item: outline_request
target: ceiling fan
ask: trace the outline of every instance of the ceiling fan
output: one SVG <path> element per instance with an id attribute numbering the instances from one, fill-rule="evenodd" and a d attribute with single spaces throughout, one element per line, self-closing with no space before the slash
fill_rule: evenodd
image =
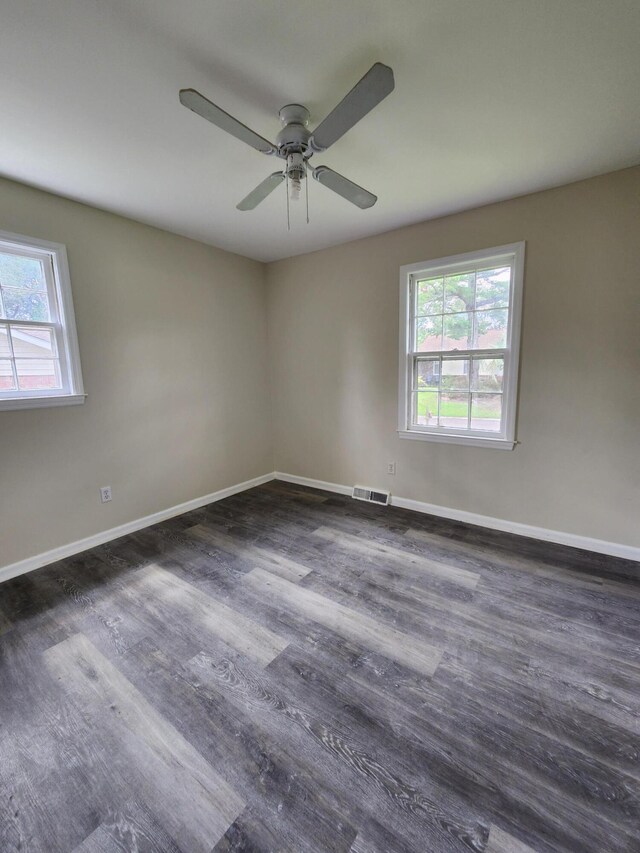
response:
<path id="1" fill-rule="evenodd" d="M 259 135 L 193 89 L 182 89 L 178 95 L 182 104 L 228 133 L 266 155 L 273 155 L 285 161 L 282 170 L 272 173 L 244 198 L 237 206 L 238 210 L 252 210 L 285 180 L 293 200 L 299 197 L 302 183 L 308 170 L 316 181 L 362 209 L 370 208 L 378 200 L 375 195 L 324 165 L 313 168 L 308 162 L 311 157 L 326 150 L 365 116 L 395 88 L 392 68 L 376 62 L 343 99 L 313 131 L 308 130 L 310 113 L 303 105 L 290 104 L 280 108 L 279 117 L 284 127 L 277 135 L 275 144 Z"/>

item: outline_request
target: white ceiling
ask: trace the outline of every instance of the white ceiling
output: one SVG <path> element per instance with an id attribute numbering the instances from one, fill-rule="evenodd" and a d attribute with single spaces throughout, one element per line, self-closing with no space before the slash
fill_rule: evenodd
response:
<path id="1" fill-rule="evenodd" d="M 443 214 L 632 165 L 640 161 L 640 2 L 631 0 L 300 0 L 21 0 L 0 0 L 0 171 L 3 175 L 261 260 L 271 260 L 324 247 Z M 311 224 L 287 231 L 285 187 L 280 187 L 254 212 L 238 212 L 234 205 L 278 165 L 179 105 L 178 89 L 193 87 L 272 141 L 279 129 L 278 108 L 293 101 L 306 104 L 317 124 L 376 60 L 394 68 L 396 90 L 326 153 L 313 157 L 379 195 L 379 202 L 364 212 L 312 181 L 310 188 Z"/>

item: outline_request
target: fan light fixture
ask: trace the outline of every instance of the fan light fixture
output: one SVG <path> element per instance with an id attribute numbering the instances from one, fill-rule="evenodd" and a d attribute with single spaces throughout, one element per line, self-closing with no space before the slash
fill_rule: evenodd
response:
<path id="1" fill-rule="evenodd" d="M 376 62 L 356 85 L 312 132 L 308 130 L 310 114 L 304 106 L 297 104 L 286 105 L 278 113 L 284 128 L 277 135 L 275 144 L 260 136 L 193 89 L 182 89 L 179 94 L 181 103 L 205 119 L 264 154 L 285 160 L 285 167 L 267 177 L 236 206 L 239 211 L 252 210 L 261 202 L 284 180 L 287 185 L 287 222 L 290 229 L 290 202 L 299 202 L 304 180 L 306 204 L 306 220 L 308 224 L 308 186 L 307 171 L 317 181 L 360 208 L 365 209 L 374 205 L 378 199 L 375 195 L 324 165 L 312 168 L 308 161 L 314 154 L 324 152 L 393 91 L 395 83 L 392 68 Z"/>
<path id="2" fill-rule="evenodd" d="M 306 217 L 306 225 L 309 221 L 308 182 L 306 179 L 306 162 L 302 152 L 292 152 L 287 155 L 286 164 L 285 177 L 287 184 L 287 229 L 291 230 L 291 217 L 290 202 L 298 202 L 300 198 L 303 180 L 305 185 Z M 284 124 L 284 120 L 281 114 L 281 119 Z M 301 106 L 300 110 L 305 110 Z M 289 108 L 282 108 L 286 110 Z"/>

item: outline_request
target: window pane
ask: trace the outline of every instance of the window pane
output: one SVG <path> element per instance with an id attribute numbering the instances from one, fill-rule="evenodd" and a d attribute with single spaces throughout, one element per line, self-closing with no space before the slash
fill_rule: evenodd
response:
<path id="1" fill-rule="evenodd" d="M 446 276 L 444 280 L 444 311 L 448 313 L 451 312 L 464 312 L 472 310 L 474 305 L 475 273 L 472 272 L 463 274 Z"/>
<path id="2" fill-rule="evenodd" d="M 420 425 L 424 425 L 437 426 L 438 420 L 438 395 L 437 391 L 420 391 L 415 393 L 416 408 L 414 415 L 414 422 Z"/>
<path id="3" fill-rule="evenodd" d="M 55 340 L 51 329 L 26 326 L 11 326 L 11 333 L 15 358 L 49 358 L 56 355 L 55 348 Z"/>
<path id="4" fill-rule="evenodd" d="M 4 304 L 4 313 L 7 318 L 17 320 L 50 321 L 50 315 L 47 294 L 26 288 L 14 288 L 2 287 L 2 300 Z"/>
<path id="5" fill-rule="evenodd" d="M 484 309 L 506 307 L 509 303 L 511 271 L 510 267 L 501 267 L 493 269 L 478 271 L 476 282 L 476 309 Z"/>
<path id="6" fill-rule="evenodd" d="M 15 389 L 15 385 L 11 363 L 9 360 L 0 359 L 0 391 Z"/>
<path id="7" fill-rule="evenodd" d="M 468 349 L 472 347 L 472 313 L 461 313 L 457 314 L 444 315 L 443 342 L 442 349 L 446 350 L 459 349 Z"/>
<path id="8" fill-rule="evenodd" d="M 439 359 L 421 360 L 417 362 L 415 378 L 416 386 L 416 390 L 428 390 L 429 388 L 438 387 L 440 371 L 440 363 Z"/>
<path id="9" fill-rule="evenodd" d="M 439 278 L 427 280 L 417 282 L 417 287 L 416 291 L 417 295 L 416 315 L 425 315 L 442 313 L 443 307 L 443 279 Z"/>
<path id="10" fill-rule="evenodd" d="M 11 357 L 12 353 L 11 352 L 10 345 L 8 337 L 8 331 L 6 327 L 0 327 L 0 358 Z"/>
<path id="11" fill-rule="evenodd" d="M 484 349 L 505 347 L 508 321 L 508 309 L 499 309 L 495 310 L 478 311 L 475 316 L 476 320 L 475 337 L 475 347 Z"/>
<path id="12" fill-rule="evenodd" d="M 61 388 L 60 372 L 58 361 L 53 359 L 16 359 L 15 363 L 18 376 L 19 386 L 20 390 L 33 390 L 56 389 Z"/>
<path id="13" fill-rule="evenodd" d="M 502 407 L 502 394 L 472 394 L 471 428 L 492 431 L 500 431 Z"/>
<path id="14" fill-rule="evenodd" d="M 456 390 L 469 391 L 469 359 L 449 359 L 445 358 L 442 362 L 442 373 L 441 386 L 442 390 Z"/>
<path id="15" fill-rule="evenodd" d="M 500 357 L 491 359 L 475 358 L 472 363 L 471 388 L 473 390 L 491 392 L 501 392 L 503 388 L 504 358 Z"/>
<path id="16" fill-rule="evenodd" d="M 0 253 L 0 286 L 40 291 L 46 291 L 46 283 L 41 260 L 8 253 Z"/>
<path id="17" fill-rule="evenodd" d="M 450 428 L 467 429 L 468 425 L 469 401 L 469 394 L 461 393 L 446 393 L 442 392 L 440 396 L 439 424 Z"/>
<path id="18" fill-rule="evenodd" d="M 427 351 L 440 350 L 442 347 L 442 316 L 422 318 L 416 320 L 416 332 L 415 343 L 416 351 L 426 352 Z"/>

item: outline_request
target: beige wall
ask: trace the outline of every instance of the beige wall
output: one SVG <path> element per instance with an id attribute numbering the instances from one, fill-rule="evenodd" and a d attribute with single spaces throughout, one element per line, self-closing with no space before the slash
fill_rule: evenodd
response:
<path id="1" fill-rule="evenodd" d="M 269 401 L 265 363 L 266 315 L 264 268 L 261 264 L 9 181 L 0 181 L 0 229 L 64 243 L 67 247 L 87 402 L 81 406 L 0 412 L 0 567 L 271 471 L 273 467 Z M 112 485 L 113 502 L 101 505 L 98 490 L 101 485 Z"/>
<path id="2" fill-rule="evenodd" d="M 276 470 L 343 484 L 363 483 L 386 488 L 402 497 L 629 545 L 640 545 L 640 167 L 426 223 L 278 263 L 265 266 L 204 245 L 8 181 L 0 181 L 0 228 L 67 244 L 87 400 L 83 406 L 0 412 L 0 567 L 266 473 Z M 399 265 L 525 239 L 527 249 L 517 449 L 511 452 L 401 440 L 397 437 L 398 273 Z M 112 485 L 113 503 L 100 504 L 98 487 Z M 272 386 L 271 408 L 267 383 L 267 316 Z M 396 477 L 385 474 L 388 460 L 397 462 Z"/>
<path id="3" fill-rule="evenodd" d="M 386 488 L 403 497 L 556 530 L 640 546 L 640 167 L 424 223 L 268 266 L 267 276 L 276 470 L 343 484 L 361 483 Z M 398 320 L 398 272 L 400 265 L 520 241 L 527 242 L 517 448 L 512 452 L 398 439 L 397 432 Z M 397 476 L 386 475 L 386 462 L 397 461 Z"/>

